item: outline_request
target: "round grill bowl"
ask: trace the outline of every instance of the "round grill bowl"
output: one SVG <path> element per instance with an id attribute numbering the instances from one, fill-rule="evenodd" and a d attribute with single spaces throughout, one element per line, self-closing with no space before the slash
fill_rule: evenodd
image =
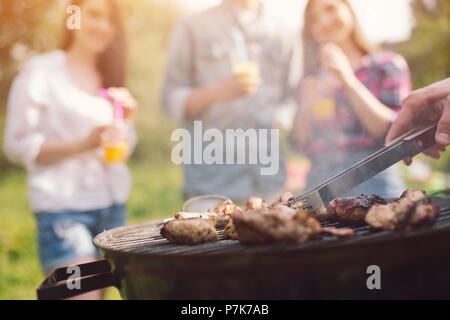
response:
<path id="1" fill-rule="evenodd" d="M 222 240 L 218 242 L 194 246 L 182 246 L 171 244 L 159 235 L 163 220 L 152 221 L 106 231 L 95 238 L 94 243 L 100 248 L 112 267 L 118 279 L 117 285 L 123 298 L 128 299 L 306 299 L 329 298 L 375 298 L 379 299 L 414 298 L 450 298 L 450 276 L 448 272 L 450 265 L 450 198 L 437 198 L 432 201 L 441 206 L 441 215 L 433 227 L 407 233 L 379 232 L 371 231 L 367 226 L 355 227 L 355 237 L 348 239 L 339 239 L 334 236 L 327 236 L 299 245 L 244 246 L 233 240 Z M 380 266 L 381 275 L 381 290 L 369 290 L 367 284 L 368 277 L 367 268 L 372 265 Z M 329 225 L 341 227 L 337 222 Z"/>

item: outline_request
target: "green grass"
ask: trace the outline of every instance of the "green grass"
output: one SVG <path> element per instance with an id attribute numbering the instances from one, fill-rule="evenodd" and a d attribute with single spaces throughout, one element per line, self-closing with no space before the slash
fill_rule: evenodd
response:
<path id="1" fill-rule="evenodd" d="M 13 170 L 0 175 L 0 300 L 7 299 L 36 299 L 35 291 L 43 279 L 38 259 L 36 244 L 36 228 L 34 219 L 27 202 L 26 173 L 21 170 Z M 180 208 L 183 200 L 181 191 L 182 179 L 181 169 L 168 165 L 152 165 L 132 164 L 131 169 L 134 181 L 133 191 L 128 204 L 128 225 L 148 220 L 170 216 Z M 119 295 L 117 290 L 113 288 L 107 291 L 107 299 L 118 299 Z"/>

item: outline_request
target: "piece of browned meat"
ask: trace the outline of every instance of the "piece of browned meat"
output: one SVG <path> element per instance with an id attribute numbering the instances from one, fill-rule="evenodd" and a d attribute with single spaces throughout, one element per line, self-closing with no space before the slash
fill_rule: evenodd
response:
<path id="1" fill-rule="evenodd" d="M 238 240 L 239 238 L 233 219 L 234 216 L 237 215 L 242 214 L 243 210 L 238 207 L 236 207 L 234 211 L 230 214 L 229 215 L 230 218 L 226 226 L 225 226 L 223 235 L 224 239 L 227 239 Z"/>
<path id="2" fill-rule="evenodd" d="M 169 221 L 165 224 L 161 230 L 161 235 L 171 242 L 176 244 L 185 245 L 195 245 L 210 242 L 215 242 L 219 240 L 219 237 L 214 225 L 210 220 L 202 218 L 190 218 L 188 219 L 177 219 Z"/>
<path id="3" fill-rule="evenodd" d="M 217 228 L 225 228 L 229 223 L 232 220 L 231 217 L 234 213 L 238 213 L 242 211 L 242 209 L 231 201 L 232 200 L 227 200 L 216 206 L 215 210 L 214 208 L 214 213 L 216 213 L 215 220 L 215 224 Z"/>
<path id="4" fill-rule="evenodd" d="M 287 205 L 291 208 L 296 210 L 300 212 L 305 212 L 305 213 L 321 222 L 327 221 L 328 219 L 327 209 L 326 207 L 322 207 L 316 210 L 309 210 L 311 209 L 305 206 L 306 202 L 306 200 L 302 200 L 294 202 L 292 196 L 289 200 Z"/>
<path id="5" fill-rule="evenodd" d="M 321 222 L 323 222 L 329 220 L 327 208 L 326 207 L 322 207 L 316 210 L 304 209 L 299 209 L 300 211 L 304 211 L 306 212 L 312 217 L 316 219 Z"/>
<path id="6" fill-rule="evenodd" d="M 433 224 L 439 216 L 440 212 L 440 208 L 438 206 L 427 203 L 418 203 L 415 208 L 414 213 L 411 218 L 411 219 L 406 227 L 407 232 L 408 231 L 424 226 L 428 226 Z"/>
<path id="7" fill-rule="evenodd" d="M 275 243 L 287 243 L 300 244 L 321 233 L 321 227 L 317 220 L 304 214 L 297 214 L 297 211 L 284 205 L 277 205 L 270 209 L 249 210 L 233 216 L 233 221 L 239 236 L 239 241 L 243 244 L 261 245 Z"/>
<path id="8" fill-rule="evenodd" d="M 339 237 L 353 237 L 355 234 L 353 230 L 349 228 L 340 228 L 328 227 L 324 227 L 323 230 L 323 232 L 338 236 Z"/>
<path id="9" fill-rule="evenodd" d="M 391 204 L 384 205 L 380 205 L 376 204 L 370 208 L 365 218 L 366 223 L 370 225 L 374 229 L 395 230 L 399 221 L 397 214 Z"/>
<path id="10" fill-rule="evenodd" d="M 287 192 L 283 194 L 275 201 L 275 202 L 270 205 L 270 207 L 274 207 L 278 205 L 283 205 L 288 206 L 290 205 L 289 202 L 294 196 L 291 192 Z"/>
<path id="11" fill-rule="evenodd" d="M 225 226 L 223 235 L 224 239 L 227 239 L 238 240 L 239 238 L 233 219 L 230 219 L 227 225 Z"/>
<path id="12" fill-rule="evenodd" d="M 203 213 L 185 212 L 179 212 L 174 215 L 175 219 L 184 219 L 199 218 L 210 219 L 210 217 L 209 213 Z"/>
<path id="13" fill-rule="evenodd" d="M 405 190 L 399 199 L 405 198 L 411 201 L 415 202 L 426 199 L 427 197 L 426 192 L 422 190 L 418 189 L 407 189 L 409 190 Z"/>
<path id="14" fill-rule="evenodd" d="M 262 198 L 256 197 L 249 197 L 246 203 L 246 210 L 252 210 L 268 208 L 266 203 Z"/>
<path id="15" fill-rule="evenodd" d="M 216 228 L 225 228 L 231 220 L 231 215 L 232 213 L 241 211 L 241 209 L 230 200 L 226 200 L 218 205 L 214 209 L 214 211 L 210 212 L 197 213 L 189 212 L 179 212 L 174 215 L 176 219 L 200 218 L 207 219 L 212 221 Z"/>
<path id="16" fill-rule="evenodd" d="M 209 220 L 214 224 L 216 228 L 220 228 L 225 226 L 231 218 L 228 216 L 214 212 L 195 213 L 193 212 L 178 212 L 173 216 L 177 219 L 201 218 Z"/>
<path id="17" fill-rule="evenodd" d="M 382 205 L 379 204 L 372 206 L 366 216 L 365 221 L 374 229 L 391 230 L 389 231 L 400 230 L 410 231 L 423 226 L 433 224 L 439 215 L 440 211 L 439 207 L 431 204 L 424 191 L 416 189 L 411 189 L 405 191 L 399 199 L 394 202 L 388 204 Z"/>
<path id="18" fill-rule="evenodd" d="M 227 214 L 231 214 L 237 209 L 241 210 L 240 209 L 240 208 L 230 200 L 226 200 L 214 207 L 214 212 L 218 213 Z"/>
<path id="19" fill-rule="evenodd" d="M 332 201 L 327 205 L 327 215 L 330 221 L 337 221 L 345 223 L 359 224 L 364 223 L 366 215 L 370 208 L 374 204 L 386 204 L 385 200 L 375 195 L 369 196 L 362 195 L 354 198 L 339 198 Z"/>

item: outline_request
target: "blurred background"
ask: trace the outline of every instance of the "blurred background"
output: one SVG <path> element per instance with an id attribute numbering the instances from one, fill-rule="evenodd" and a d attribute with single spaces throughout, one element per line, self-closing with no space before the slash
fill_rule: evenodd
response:
<path id="1" fill-rule="evenodd" d="M 130 162 L 134 183 L 131 199 L 128 204 L 129 224 L 172 215 L 182 205 L 182 170 L 170 162 L 171 143 L 170 135 L 175 126 L 160 110 L 158 94 L 162 78 L 169 35 L 174 22 L 183 14 L 204 9 L 216 4 L 220 0 L 120 0 L 129 35 L 129 60 L 127 86 L 140 104 L 136 121 L 139 138 L 139 145 Z M 359 0 L 351 1 L 368 36 L 385 48 L 394 50 L 405 57 L 411 69 L 414 89 L 425 86 L 433 82 L 450 76 L 450 2 L 446 0 Z M 42 280 L 36 249 L 35 232 L 35 223 L 27 204 L 26 171 L 8 163 L 0 149 L 0 299 L 34 299 L 36 288 Z M 4 120 L 8 91 L 12 81 L 23 63 L 32 56 L 59 47 L 66 0 L 0 0 L 0 145 L 3 145 Z M 412 166 L 402 168 L 409 187 L 418 187 L 428 191 L 439 190 L 450 186 L 450 155 L 448 151 L 439 161 L 419 156 Z M 305 0 L 265 0 L 266 4 L 272 14 L 282 19 L 300 35 Z M 308 168 L 308 159 L 295 154 L 284 142 L 284 151 L 288 154 L 289 188 L 299 191 L 304 184 Z M 119 294 L 114 290 L 110 290 L 106 298 L 117 299 Z"/>

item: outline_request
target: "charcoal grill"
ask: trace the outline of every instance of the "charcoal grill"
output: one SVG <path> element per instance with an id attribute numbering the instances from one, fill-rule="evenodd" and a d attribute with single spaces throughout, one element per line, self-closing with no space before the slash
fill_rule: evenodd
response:
<path id="1" fill-rule="evenodd" d="M 172 244 L 159 235 L 163 220 L 151 221 L 106 231 L 96 237 L 94 242 L 102 251 L 106 260 L 80 266 L 82 274 L 81 290 L 69 290 L 65 284 L 56 284 L 67 278 L 66 269 L 59 269 L 40 286 L 38 293 L 39 299 L 51 299 L 64 298 L 96 289 L 112 286 L 117 286 L 123 299 L 275 299 L 372 298 L 376 299 L 419 298 L 450 298 L 450 198 L 432 198 L 433 203 L 441 206 L 441 213 L 434 226 L 406 233 L 370 230 L 368 226 L 353 226 L 355 237 L 344 239 L 331 235 L 324 235 L 320 238 L 301 245 L 281 245 L 245 246 L 234 240 L 227 240 L 194 246 L 183 246 Z M 367 288 L 367 268 L 372 265 L 380 266 L 381 273 L 381 290 Z M 323 223 L 323 225 L 341 228 L 350 226 L 337 223 Z"/>

